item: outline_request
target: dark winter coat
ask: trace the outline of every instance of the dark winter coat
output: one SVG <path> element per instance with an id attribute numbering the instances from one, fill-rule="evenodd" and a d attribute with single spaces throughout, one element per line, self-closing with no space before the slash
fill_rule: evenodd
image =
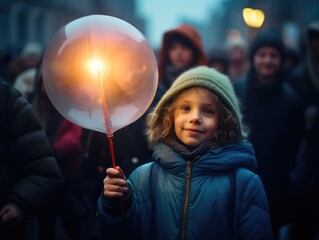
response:
<path id="1" fill-rule="evenodd" d="M 235 84 L 235 89 L 241 100 L 243 105 L 244 119 L 246 123 L 250 128 L 250 133 L 249 138 L 254 147 L 259 168 L 258 172 L 265 186 L 268 197 L 271 204 L 281 199 L 281 195 L 286 188 L 288 183 L 290 173 L 295 163 L 295 159 L 302 134 L 302 113 L 300 100 L 290 87 L 286 84 L 276 86 L 264 87 L 256 82 L 255 75 L 251 72 L 246 80 L 238 80 Z"/>
<path id="2" fill-rule="evenodd" d="M 305 107 L 312 105 L 319 105 L 319 63 L 318 59 L 310 45 L 311 34 L 315 34 L 319 35 L 319 20 L 315 20 L 307 26 L 304 37 L 305 55 L 301 66 L 293 71 L 288 82 L 301 97 L 303 101 Z"/>
<path id="3" fill-rule="evenodd" d="M 282 225 L 283 221 L 287 221 L 287 214 L 286 209 L 289 204 L 288 188 L 290 184 L 289 175 L 292 170 L 296 160 L 297 151 L 301 138 L 303 130 L 302 121 L 302 107 L 301 100 L 289 85 L 284 82 L 282 71 L 283 63 L 283 45 L 279 39 L 274 34 L 270 33 L 264 37 L 261 34 L 252 45 L 252 52 L 251 60 L 253 61 L 254 55 L 257 49 L 263 46 L 271 46 L 277 49 L 281 56 L 282 62 L 281 67 L 275 75 L 272 83 L 265 84 L 259 81 L 253 63 L 247 77 L 239 80 L 234 83 L 235 92 L 239 97 L 243 106 L 243 110 L 244 120 L 250 129 L 249 139 L 254 147 L 258 164 L 258 173 L 265 187 L 270 207 L 271 212 L 276 220 L 275 226 Z"/>
<path id="4" fill-rule="evenodd" d="M 192 161 L 187 161 L 170 147 L 164 144 L 160 144 L 156 146 L 153 157 L 154 163 L 145 164 L 134 171 L 127 181 L 134 192 L 132 206 L 126 210 L 125 215 L 113 218 L 103 206 L 101 197 L 98 208 L 98 219 L 100 232 L 103 239 L 114 239 L 118 236 L 122 236 L 126 239 L 207 239 L 211 240 L 230 239 L 236 235 L 235 239 L 272 239 L 272 233 L 266 197 L 260 178 L 254 172 L 257 167 L 252 145 L 246 141 L 240 144 L 232 144 L 210 151 L 204 155 L 195 157 Z M 154 189 L 150 187 L 151 182 L 150 171 L 154 164 L 159 164 L 157 182 Z M 232 169 L 236 169 L 234 185 L 229 176 Z M 156 203 L 156 221 L 152 221 L 155 211 L 151 209 Z M 151 201 L 151 194 L 155 194 L 155 200 Z"/>
<path id="5" fill-rule="evenodd" d="M 62 182 L 61 174 L 47 138 L 38 121 L 31 105 L 14 89 L 9 87 L 4 81 L 0 79 L 0 118 L 1 122 L 0 129 L 0 208 L 10 201 L 17 203 L 21 208 L 24 214 L 33 214 L 41 209 L 42 206 L 55 197 Z"/>

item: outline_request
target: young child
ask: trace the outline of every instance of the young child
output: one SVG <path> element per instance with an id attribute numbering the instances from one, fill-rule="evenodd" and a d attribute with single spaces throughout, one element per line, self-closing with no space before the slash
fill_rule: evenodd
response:
<path id="1" fill-rule="evenodd" d="M 98 221 L 100 234 L 103 239 L 235 239 L 272 239 L 272 232 L 267 201 L 263 186 L 256 172 L 257 165 L 252 145 L 245 139 L 247 134 L 243 125 L 238 101 L 229 78 L 213 69 L 202 66 L 188 70 L 178 77 L 171 87 L 164 95 L 148 118 L 147 127 L 147 134 L 150 145 L 154 147 L 153 162 L 142 165 L 138 168 L 126 179 L 120 167 L 106 169 L 107 176 L 104 180 L 104 191 L 98 202 Z"/>

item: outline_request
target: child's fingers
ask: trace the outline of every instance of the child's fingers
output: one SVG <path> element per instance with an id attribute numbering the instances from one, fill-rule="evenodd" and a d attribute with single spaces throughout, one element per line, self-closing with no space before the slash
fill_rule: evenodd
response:
<path id="1" fill-rule="evenodd" d="M 108 179 L 106 178 L 104 182 L 104 195 L 108 197 L 122 197 L 124 193 L 128 191 L 128 187 L 126 183 L 123 179 Z M 107 181 L 110 180 L 112 181 Z M 116 182 L 114 181 L 117 180 Z M 114 183 L 116 184 L 113 184 Z"/>
<path id="2" fill-rule="evenodd" d="M 106 171 L 107 176 L 106 177 L 103 181 L 104 187 L 104 195 L 111 198 L 116 197 L 122 197 L 124 193 L 128 192 L 128 187 L 125 176 L 122 170 L 118 165 L 116 168 L 108 168 Z"/>
<path id="3" fill-rule="evenodd" d="M 109 198 L 119 198 L 124 196 L 124 193 L 122 192 L 118 192 L 104 191 L 104 195 Z"/>
<path id="4" fill-rule="evenodd" d="M 128 187 L 125 187 L 113 185 L 109 185 L 105 187 L 104 190 L 104 191 L 109 192 L 111 192 L 124 193 L 128 191 Z"/>
<path id="5" fill-rule="evenodd" d="M 104 186 L 105 184 L 109 185 L 113 185 L 120 186 L 124 187 L 128 185 L 127 184 L 126 180 L 119 178 L 111 178 L 108 176 L 103 180 Z"/>
<path id="6" fill-rule="evenodd" d="M 113 168 L 108 168 L 106 171 L 107 176 L 110 178 L 120 178 L 125 179 L 122 177 L 122 173 L 119 169 Z"/>
<path id="7" fill-rule="evenodd" d="M 121 166 L 116 166 L 115 170 L 116 168 L 121 174 L 122 178 L 126 180 L 126 177 L 123 171 L 120 167 Z"/>

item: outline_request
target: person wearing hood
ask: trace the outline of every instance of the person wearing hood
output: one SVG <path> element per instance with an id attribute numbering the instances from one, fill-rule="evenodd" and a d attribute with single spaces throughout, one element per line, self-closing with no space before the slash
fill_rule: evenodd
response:
<path id="1" fill-rule="evenodd" d="M 244 109 L 245 120 L 251 131 L 249 137 L 254 147 L 259 168 L 258 172 L 264 185 L 268 198 L 274 235 L 277 240 L 281 227 L 289 222 L 290 208 L 289 190 L 290 182 L 289 175 L 295 163 L 295 160 L 303 129 L 302 126 L 302 111 L 301 100 L 289 85 L 284 80 L 283 70 L 285 51 L 283 42 L 278 33 L 273 30 L 268 30 L 257 35 L 252 44 L 250 56 L 251 66 L 247 77 L 235 82 L 234 87 L 236 92 L 240 98 Z"/>
<path id="2" fill-rule="evenodd" d="M 154 151 L 152 162 L 143 165 L 138 168 L 126 179 L 120 167 L 106 169 L 107 176 L 104 180 L 104 190 L 98 202 L 98 217 L 99 229 L 102 239 L 242 239 L 273 239 L 267 200 L 261 180 L 256 173 L 257 165 L 252 145 L 246 139 L 246 129 L 242 121 L 242 116 L 237 98 L 229 78 L 211 67 L 199 66 L 186 71 L 180 75 L 148 116 L 147 127 L 147 138 Z"/>
<path id="3" fill-rule="evenodd" d="M 291 227 L 291 233 L 292 239 L 315 239 L 319 231 L 319 190 L 319 180 L 318 173 L 319 165 L 318 161 L 319 157 L 319 20 L 315 20 L 309 24 L 306 28 L 304 40 L 304 60 L 302 65 L 293 71 L 291 77 L 288 82 L 302 98 L 304 111 L 304 121 L 305 131 L 303 137 L 302 143 L 299 149 L 298 157 L 296 166 L 291 175 L 292 181 L 294 185 L 295 202 L 294 204 L 293 223 Z"/>
<path id="4" fill-rule="evenodd" d="M 186 24 L 183 24 L 179 26 L 164 33 L 162 41 L 162 46 L 159 53 L 159 83 L 161 87 L 165 90 L 169 88 L 176 77 L 186 70 L 192 67 L 207 64 L 207 57 L 205 54 L 203 45 L 202 40 L 200 35 L 196 29 L 190 25 Z"/>

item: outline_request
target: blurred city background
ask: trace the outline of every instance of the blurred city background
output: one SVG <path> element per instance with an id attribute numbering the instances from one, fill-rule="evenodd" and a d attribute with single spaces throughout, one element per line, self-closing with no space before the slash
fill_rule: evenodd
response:
<path id="1" fill-rule="evenodd" d="M 45 210 L 39 218 L 33 219 L 27 227 L 32 240 L 99 239 L 96 218 L 97 200 L 102 191 L 106 168 L 111 164 L 109 148 L 104 147 L 108 140 L 105 134 L 85 129 L 70 123 L 56 110 L 47 95 L 42 74 L 42 62 L 43 52 L 53 39 L 58 30 L 74 20 L 86 16 L 96 14 L 107 15 L 119 18 L 131 24 L 144 34 L 157 55 L 160 84 L 154 102 L 155 104 L 164 92 L 182 71 L 194 66 L 206 64 L 229 76 L 233 84 L 249 84 L 236 86 L 245 92 L 237 95 L 247 99 L 247 119 L 254 120 L 248 124 L 256 129 L 251 138 L 255 148 L 258 161 L 258 169 L 268 195 L 271 210 L 273 227 L 278 240 L 296 239 L 319 240 L 319 180 L 318 176 L 319 102 L 319 20 L 319 4 L 319 0 L 0 0 L 0 77 L 5 79 L 16 88 L 33 106 L 54 149 L 58 163 L 66 180 L 65 188 L 58 203 L 53 203 L 49 213 Z M 115 154 L 121 167 L 127 176 L 137 167 L 150 159 L 151 153 L 142 130 L 144 126 L 145 115 L 133 124 L 117 131 L 114 138 Z M 186 61 L 179 61 L 174 65 L 169 52 L 173 43 L 187 53 L 192 50 L 190 56 L 186 53 Z M 162 45 L 163 34 L 173 29 L 178 29 L 179 33 Z M 73 91 L 78 99 L 86 101 L 82 90 L 89 85 L 84 77 L 85 86 L 79 91 Z M 268 31 L 270 37 L 254 38 L 258 33 L 269 29 L 277 31 Z M 77 80 L 82 73 L 71 67 L 78 74 L 71 78 Z M 185 25 L 180 29 L 180 24 L 186 24 L 186 29 L 191 29 L 191 34 L 186 34 Z M 267 54 L 267 59 L 260 64 L 260 57 Z M 64 138 L 70 131 L 73 139 Z M 127 79 L 122 76 L 122 71 L 118 71 L 121 79 Z M 197 39 L 196 29 L 200 35 L 200 40 Z M 8 141 L 1 132 L 0 137 Z M 305 232 L 311 237 L 304 236 Z"/>
<path id="2" fill-rule="evenodd" d="M 319 5 L 317 0 L 221 0 L 201 1 L 197 0 L 177 1 L 132 0 L 34 0 L 0 0 L 0 54 L 9 54 L 12 58 L 16 57 L 26 43 L 31 42 L 38 42 L 45 46 L 49 43 L 55 32 L 68 23 L 83 16 L 94 14 L 104 14 L 120 18 L 130 23 L 142 32 L 156 51 L 160 47 L 161 39 L 161 33 L 181 23 L 188 23 L 197 28 L 203 38 L 204 46 L 207 51 L 222 45 L 227 38 L 240 34 L 248 40 L 254 36 L 256 32 L 263 29 L 274 28 L 278 29 L 281 33 L 287 46 L 292 47 L 298 47 L 298 39 L 303 28 L 311 21 L 319 18 Z M 244 20 L 242 10 L 246 8 L 258 9 L 264 12 L 264 21 L 261 27 L 250 27 Z M 194 18 L 199 7 L 206 8 L 205 12 L 196 14 L 206 15 L 199 18 Z M 177 14 L 186 9 L 195 14 Z M 175 12 L 177 20 L 171 20 Z"/>

